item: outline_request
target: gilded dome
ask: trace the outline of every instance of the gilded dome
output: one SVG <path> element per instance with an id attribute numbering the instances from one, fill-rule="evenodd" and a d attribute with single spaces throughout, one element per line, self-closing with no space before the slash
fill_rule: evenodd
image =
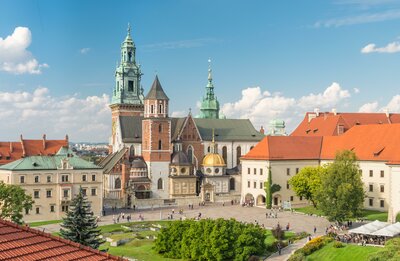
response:
<path id="1" fill-rule="evenodd" d="M 224 159 L 218 154 L 216 153 L 208 153 L 203 159 L 203 166 L 210 166 L 208 167 L 217 166 L 226 166 Z"/>

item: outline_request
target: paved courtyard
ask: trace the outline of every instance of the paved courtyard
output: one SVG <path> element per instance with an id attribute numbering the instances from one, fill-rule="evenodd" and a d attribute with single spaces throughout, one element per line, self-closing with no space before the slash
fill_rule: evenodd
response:
<path id="1" fill-rule="evenodd" d="M 325 233 L 325 229 L 330 223 L 324 218 L 294 213 L 287 211 L 277 212 L 277 218 L 266 218 L 266 213 L 271 211 L 261 207 L 243 207 L 239 205 L 231 205 L 214 204 L 210 205 L 202 206 L 195 205 L 193 210 L 188 208 L 188 206 L 182 208 L 174 207 L 158 209 L 137 210 L 127 209 L 119 209 L 114 212 L 110 209 L 106 209 L 106 216 L 100 218 L 99 225 L 100 226 L 114 223 L 113 217 L 117 217 L 120 213 L 125 213 L 125 219 L 120 218 L 120 223 L 127 223 L 126 216 L 131 213 L 132 221 L 138 221 L 140 215 L 146 220 L 166 220 L 174 209 L 173 220 L 180 219 L 181 217 L 190 218 L 197 217 L 201 212 L 201 218 L 226 218 L 224 219 L 234 218 L 240 221 L 252 223 L 257 222 L 261 225 L 263 224 L 266 228 L 271 228 L 279 224 L 284 227 L 289 223 L 290 225 L 290 231 L 296 232 L 300 232 L 304 231 L 313 234 L 314 226 L 318 229 L 316 235 L 321 235 Z M 303 246 L 306 240 L 301 241 L 288 248 L 283 250 L 281 256 L 273 255 L 270 260 L 286 260 L 292 251 Z M 60 228 L 60 224 L 52 224 L 39 227 L 37 229 L 44 229 L 45 232 L 57 232 Z M 183 209 L 183 215 L 179 214 L 179 209 Z"/>

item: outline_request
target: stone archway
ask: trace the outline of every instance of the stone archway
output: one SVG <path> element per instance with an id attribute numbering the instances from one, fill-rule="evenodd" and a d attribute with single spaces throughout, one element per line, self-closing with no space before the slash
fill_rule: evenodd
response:
<path id="1" fill-rule="evenodd" d="M 202 186 L 202 194 L 201 192 L 202 197 L 202 201 L 205 202 L 214 202 L 214 186 L 212 184 L 208 183 L 206 183 L 206 184 Z"/>
<path id="2" fill-rule="evenodd" d="M 245 195 L 245 203 L 249 204 L 254 203 L 254 196 L 252 194 L 248 193 Z"/>
<path id="3" fill-rule="evenodd" d="M 260 194 L 260 195 L 257 196 L 257 200 L 256 202 L 257 206 L 264 205 L 265 205 L 266 200 L 265 196 Z"/>

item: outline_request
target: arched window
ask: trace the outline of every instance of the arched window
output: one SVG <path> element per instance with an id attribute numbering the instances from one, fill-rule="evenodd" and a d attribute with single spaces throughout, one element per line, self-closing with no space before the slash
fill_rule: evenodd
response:
<path id="1" fill-rule="evenodd" d="M 230 190 L 235 190 L 235 180 L 236 179 L 232 178 L 230 180 L 230 186 L 229 184 Z"/>
<path id="2" fill-rule="evenodd" d="M 162 104 L 159 104 L 159 112 L 157 113 L 162 113 Z"/>
<path id="3" fill-rule="evenodd" d="M 193 162 L 193 150 L 192 146 L 189 146 L 187 152 L 188 157 L 188 161 L 191 163 Z"/>
<path id="4" fill-rule="evenodd" d="M 162 130 L 162 124 L 159 124 L 159 131 L 161 134 Z"/>
<path id="5" fill-rule="evenodd" d="M 129 153 L 130 157 L 133 157 L 135 154 L 135 150 L 133 144 L 132 146 L 131 144 Z"/>
<path id="6" fill-rule="evenodd" d="M 115 181 L 115 187 L 114 185 L 115 189 L 120 189 L 121 187 L 121 179 L 119 178 L 118 177 Z"/>
<path id="7" fill-rule="evenodd" d="M 211 147 L 209 146 L 208 145 L 207 152 L 210 153 Z"/>
<path id="8" fill-rule="evenodd" d="M 225 146 L 223 146 L 222 151 L 222 155 L 225 162 L 226 164 L 227 162 L 227 147 Z"/>
<path id="9" fill-rule="evenodd" d="M 131 62 L 132 62 L 132 53 L 130 52 L 128 52 L 128 61 Z"/>
<path id="10" fill-rule="evenodd" d="M 158 142 L 158 149 L 161 150 L 162 148 L 162 142 L 160 139 Z"/>
<path id="11" fill-rule="evenodd" d="M 154 112 L 154 105 L 151 105 L 150 108 L 150 113 L 153 114 Z"/>
<path id="12" fill-rule="evenodd" d="M 159 178 L 157 184 L 157 189 L 161 190 L 162 188 L 163 190 L 163 182 L 162 178 Z"/>
<path id="13" fill-rule="evenodd" d="M 239 145 L 236 149 L 236 164 L 239 165 L 240 163 L 241 152 L 241 148 Z"/>

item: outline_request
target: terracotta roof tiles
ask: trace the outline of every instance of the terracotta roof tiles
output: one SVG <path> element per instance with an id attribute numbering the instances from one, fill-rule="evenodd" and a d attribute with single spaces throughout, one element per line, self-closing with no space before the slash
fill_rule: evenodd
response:
<path id="1" fill-rule="evenodd" d="M 87 260 L 91 261 L 104 260 L 127 260 L 120 257 L 116 257 L 82 245 L 57 237 L 51 235 L 31 228 L 18 225 L 11 222 L 0 219 L 0 260 L 21 260 L 25 261 L 36 260 Z"/>

